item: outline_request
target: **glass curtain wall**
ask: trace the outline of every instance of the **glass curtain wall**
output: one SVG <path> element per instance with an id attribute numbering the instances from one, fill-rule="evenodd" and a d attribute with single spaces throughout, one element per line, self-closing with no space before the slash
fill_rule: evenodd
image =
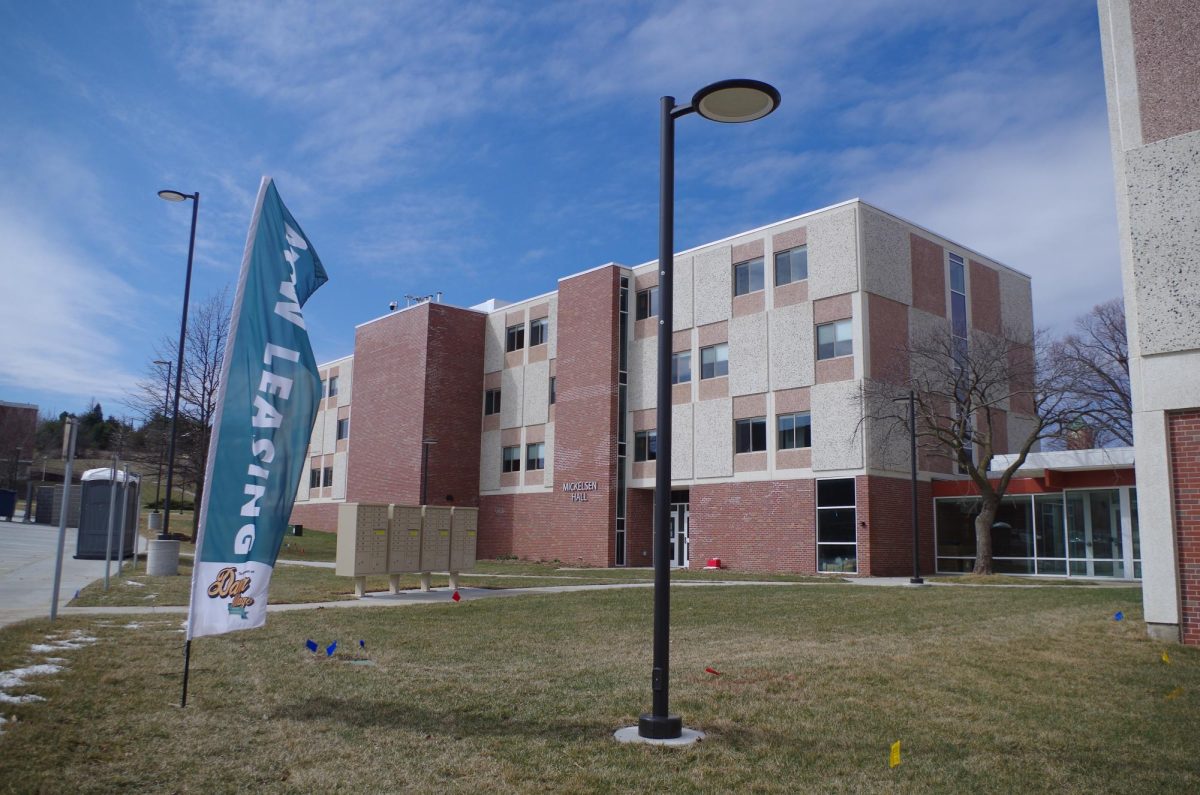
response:
<path id="1" fill-rule="evenodd" d="M 1114 489 L 1082 489 L 1053 494 L 1007 496 L 1002 500 L 992 527 L 993 567 L 996 573 L 1123 578 L 1141 578 L 1140 543 L 1137 521 L 1136 489 L 1129 487 Z M 950 573 L 972 571 L 975 555 L 975 520 L 980 512 L 980 498 L 954 498 L 936 500 L 937 571 Z"/>

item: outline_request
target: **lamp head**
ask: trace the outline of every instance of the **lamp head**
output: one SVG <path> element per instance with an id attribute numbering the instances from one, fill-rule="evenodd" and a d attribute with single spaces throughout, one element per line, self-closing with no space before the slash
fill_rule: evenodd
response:
<path id="1" fill-rule="evenodd" d="M 158 196 L 166 201 L 175 202 L 181 202 L 193 197 L 189 194 L 185 194 L 176 190 L 166 189 L 158 191 Z"/>
<path id="2" fill-rule="evenodd" d="M 767 116 L 779 106 L 781 99 L 779 91 L 765 82 L 749 79 L 740 78 L 719 81 L 700 89 L 692 98 L 692 107 L 705 118 L 722 123 L 741 123 L 753 121 Z"/>

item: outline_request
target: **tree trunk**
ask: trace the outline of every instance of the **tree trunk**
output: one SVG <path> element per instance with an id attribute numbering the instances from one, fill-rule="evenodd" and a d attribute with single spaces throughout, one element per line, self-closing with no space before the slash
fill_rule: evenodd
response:
<path id="1" fill-rule="evenodd" d="M 976 549 L 975 564 L 972 573 L 989 575 L 993 573 L 992 554 L 992 528 L 999 505 L 999 498 L 983 496 L 981 513 L 977 517 L 975 521 Z"/>

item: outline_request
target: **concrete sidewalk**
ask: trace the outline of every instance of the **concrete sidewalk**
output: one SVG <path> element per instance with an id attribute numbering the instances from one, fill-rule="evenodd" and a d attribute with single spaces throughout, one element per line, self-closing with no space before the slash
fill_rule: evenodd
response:
<path id="1" fill-rule="evenodd" d="M 0 520 L 0 627 L 30 618 L 49 617 L 52 595 L 58 530 L 56 526 Z M 73 558 L 76 548 L 76 529 L 66 528 L 59 602 L 60 615 L 65 614 L 65 606 L 79 589 L 104 576 L 105 561 L 101 560 L 77 560 Z M 116 560 L 111 563 L 111 577 L 116 577 Z"/>

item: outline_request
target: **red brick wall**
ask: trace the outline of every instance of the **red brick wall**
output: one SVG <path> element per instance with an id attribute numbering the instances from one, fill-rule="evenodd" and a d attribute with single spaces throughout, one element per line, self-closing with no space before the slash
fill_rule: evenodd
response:
<path id="1" fill-rule="evenodd" d="M 969 260 L 970 280 L 971 321 L 974 328 L 998 336 L 1001 331 L 1000 311 L 999 278 L 998 272 L 973 260 Z"/>
<path id="2" fill-rule="evenodd" d="M 337 516 L 339 503 L 298 503 L 294 506 L 289 523 L 303 525 L 306 532 L 310 529 L 336 533 L 337 527 Z"/>
<path id="3" fill-rule="evenodd" d="M 720 557 L 723 566 L 736 570 L 816 573 L 815 538 L 815 493 L 813 480 L 789 480 L 745 483 L 729 483 L 693 486 L 690 491 L 690 559 L 694 565 L 703 565 L 708 558 Z"/>
<path id="4" fill-rule="evenodd" d="M 358 328 L 356 332 L 354 363 L 352 441 L 348 457 L 347 502 L 415 503 L 419 498 L 421 447 L 427 371 L 427 345 L 430 304 L 423 304 L 393 314 Z M 470 428 L 478 428 L 478 420 L 473 411 Z M 482 346 L 482 333 L 478 345 Z"/>
<path id="5" fill-rule="evenodd" d="M 896 384 L 903 384 L 909 378 L 909 359 L 905 348 L 909 342 L 908 307 L 904 304 L 869 293 L 867 307 L 870 368 L 870 377 Z"/>
<path id="6" fill-rule="evenodd" d="M 558 294 L 555 425 L 553 482 L 550 493 L 482 496 L 479 538 L 481 556 L 504 554 L 590 566 L 613 566 L 615 559 L 617 384 L 618 350 L 616 346 L 620 268 L 604 267 L 559 282 Z M 575 501 L 561 488 L 564 482 L 596 481 L 596 491 L 580 492 L 587 500 Z M 478 398 L 476 394 L 473 412 L 478 415 Z"/>
<path id="7" fill-rule="evenodd" d="M 857 520 L 860 524 L 859 537 L 859 573 L 874 576 L 912 576 L 911 481 L 907 479 L 889 478 L 875 476 L 859 476 L 856 480 Z M 918 481 L 920 563 L 922 576 L 932 574 L 934 567 L 933 519 L 932 491 L 930 482 Z M 861 525 L 866 522 L 865 532 Z"/>
<path id="8" fill-rule="evenodd" d="M 1189 645 L 1200 645 L 1200 409 L 1168 413 L 1168 451 L 1171 467 L 1171 484 L 1174 503 L 1176 542 L 1180 588 L 1182 642 Z"/>
<path id="9" fill-rule="evenodd" d="M 626 566 L 649 566 L 653 564 L 653 499 L 654 493 L 652 489 L 632 489 L 628 490 L 626 513 L 626 545 L 627 549 Z"/>
<path id="10" fill-rule="evenodd" d="M 426 384 L 425 388 L 424 437 L 438 440 L 430 450 L 428 471 L 427 502 L 432 505 L 478 506 L 481 441 L 479 426 L 483 389 L 485 315 L 441 304 L 430 304 L 429 311 Z M 355 403 L 357 412 L 358 389 L 356 381 Z"/>
<path id="11" fill-rule="evenodd" d="M 910 249 L 912 265 L 912 290 L 914 307 L 941 317 L 946 317 L 944 254 L 941 246 L 915 234 L 910 233 Z"/>

